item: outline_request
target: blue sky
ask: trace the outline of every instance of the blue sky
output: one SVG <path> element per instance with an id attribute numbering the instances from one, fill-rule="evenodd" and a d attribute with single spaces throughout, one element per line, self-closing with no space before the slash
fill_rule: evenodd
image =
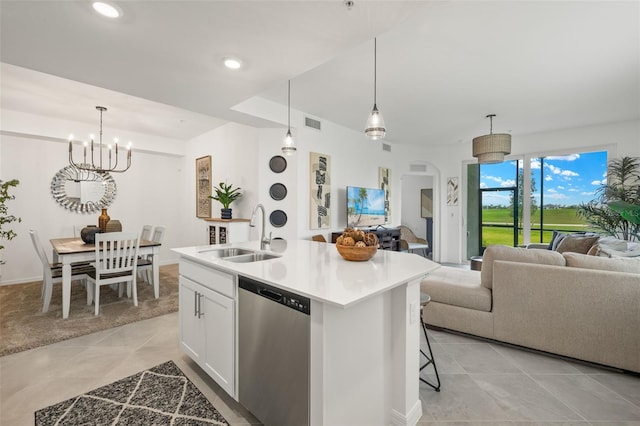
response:
<path id="1" fill-rule="evenodd" d="M 542 163 L 542 177 L 544 185 L 544 203 L 569 206 L 589 201 L 595 198 L 595 192 L 602 183 L 606 183 L 607 152 L 592 152 L 590 153 L 572 154 L 564 156 L 553 156 L 545 157 Z M 504 163 L 484 165 L 480 167 L 481 175 L 480 182 L 481 188 L 502 188 L 514 186 L 516 177 L 516 161 L 509 161 Z M 484 204 L 509 205 L 509 193 L 485 193 Z M 536 182 L 536 197 L 540 206 L 540 180 L 541 162 L 537 159 L 531 162 L 531 172 Z"/>

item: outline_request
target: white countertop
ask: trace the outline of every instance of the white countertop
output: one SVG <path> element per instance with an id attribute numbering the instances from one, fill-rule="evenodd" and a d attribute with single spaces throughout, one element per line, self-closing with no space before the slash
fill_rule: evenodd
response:
<path id="1" fill-rule="evenodd" d="M 362 262 L 345 261 L 339 254 L 334 244 L 302 240 L 285 241 L 281 240 L 274 240 L 269 249 L 264 251 L 282 256 L 278 258 L 248 263 L 235 263 L 212 256 L 210 250 L 220 248 L 235 247 L 261 251 L 259 241 L 231 244 L 178 248 L 171 249 L 187 259 L 218 269 L 252 278 L 307 297 L 314 300 L 346 308 L 369 297 L 383 293 L 395 287 L 426 275 L 441 266 L 425 258 L 414 254 L 383 250 L 378 250 L 372 259 Z"/>

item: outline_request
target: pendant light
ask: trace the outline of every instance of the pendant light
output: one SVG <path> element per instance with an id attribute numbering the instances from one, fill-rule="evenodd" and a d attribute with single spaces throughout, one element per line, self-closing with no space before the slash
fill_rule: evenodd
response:
<path id="1" fill-rule="evenodd" d="M 377 39 L 374 37 L 374 105 L 366 124 L 365 133 L 368 137 L 374 140 L 385 138 L 386 130 L 383 118 L 377 107 L 376 100 L 377 72 Z"/>
<path id="2" fill-rule="evenodd" d="M 510 154 L 511 150 L 511 135 L 503 133 L 499 134 L 493 134 L 492 129 L 492 119 L 497 115 L 493 114 L 485 116 L 490 119 L 490 134 L 477 137 L 472 139 L 472 155 L 478 158 L 478 163 L 483 164 L 489 164 L 500 163 L 504 161 L 504 156 Z"/>
<path id="3" fill-rule="evenodd" d="M 296 151 L 295 141 L 294 140 L 291 133 L 290 122 L 290 113 L 291 109 L 290 100 L 290 80 L 288 80 L 288 129 L 281 149 L 284 154 L 288 156 L 293 155 Z"/>

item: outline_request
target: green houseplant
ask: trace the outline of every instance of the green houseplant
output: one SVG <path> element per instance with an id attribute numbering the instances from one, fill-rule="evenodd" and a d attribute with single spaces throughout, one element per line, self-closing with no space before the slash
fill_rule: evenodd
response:
<path id="1" fill-rule="evenodd" d="M 221 219 L 232 219 L 232 210 L 229 205 L 242 196 L 241 188 L 233 188 L 233 184 L 227 184 L 221 181 L 218 186 L 213 188 L 215 195 L 212 195 L 209 197 L 221 203 L 223 207 L 221 210 Z"/>
<path id="2" fill-rule="evenodd" d="M 0 180 L 0 240 L 10 240 L 16 237 L 17 235 L 13 229 L 5 229 L 4 226 L 13 222 L 21 222 L 21 218 L 12 215 L 8 215 L 8 208 L 6 205 L 7 201 L 15 199 L 15 195 L 10 195 L 9 191 L 11 187 L 15 187 L 19 184 L 19 180 L 13 179 L 14 180 L 4 181 Z M 0 250 L 4 249 L 4 245 L 0 244 Z M 4 264 L 4 261 L 0 260 L 0 264 Z"/>
<path id="3" fill-rule="evenodd" d="M 579 206 L 577 214 L 582 217 L 589 223 L 610 235 L 629 241 L 640 240 L 640 227 L 637 210 L 640 205 L 640 157 L 624 157 L 614 160 L 609 164 L 607 180 L 595 192 L 597 198 Z"/>

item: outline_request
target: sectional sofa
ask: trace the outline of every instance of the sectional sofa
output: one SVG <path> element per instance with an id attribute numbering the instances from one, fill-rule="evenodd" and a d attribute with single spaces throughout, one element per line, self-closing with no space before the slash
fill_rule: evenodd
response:
<path id="1" fill-rule="evenodd" d="M 431 301 L 424 309 L 423 315 L 426 325 L 453 330 L 547 352 L 640 373 L 640 259 L 608 258 L 569 252 L 496 246 L 490 246 L 485 250 L 481 272 L 443 266 L 430 274 L 421 282 L 421 290 L 430 295 Z"/>

